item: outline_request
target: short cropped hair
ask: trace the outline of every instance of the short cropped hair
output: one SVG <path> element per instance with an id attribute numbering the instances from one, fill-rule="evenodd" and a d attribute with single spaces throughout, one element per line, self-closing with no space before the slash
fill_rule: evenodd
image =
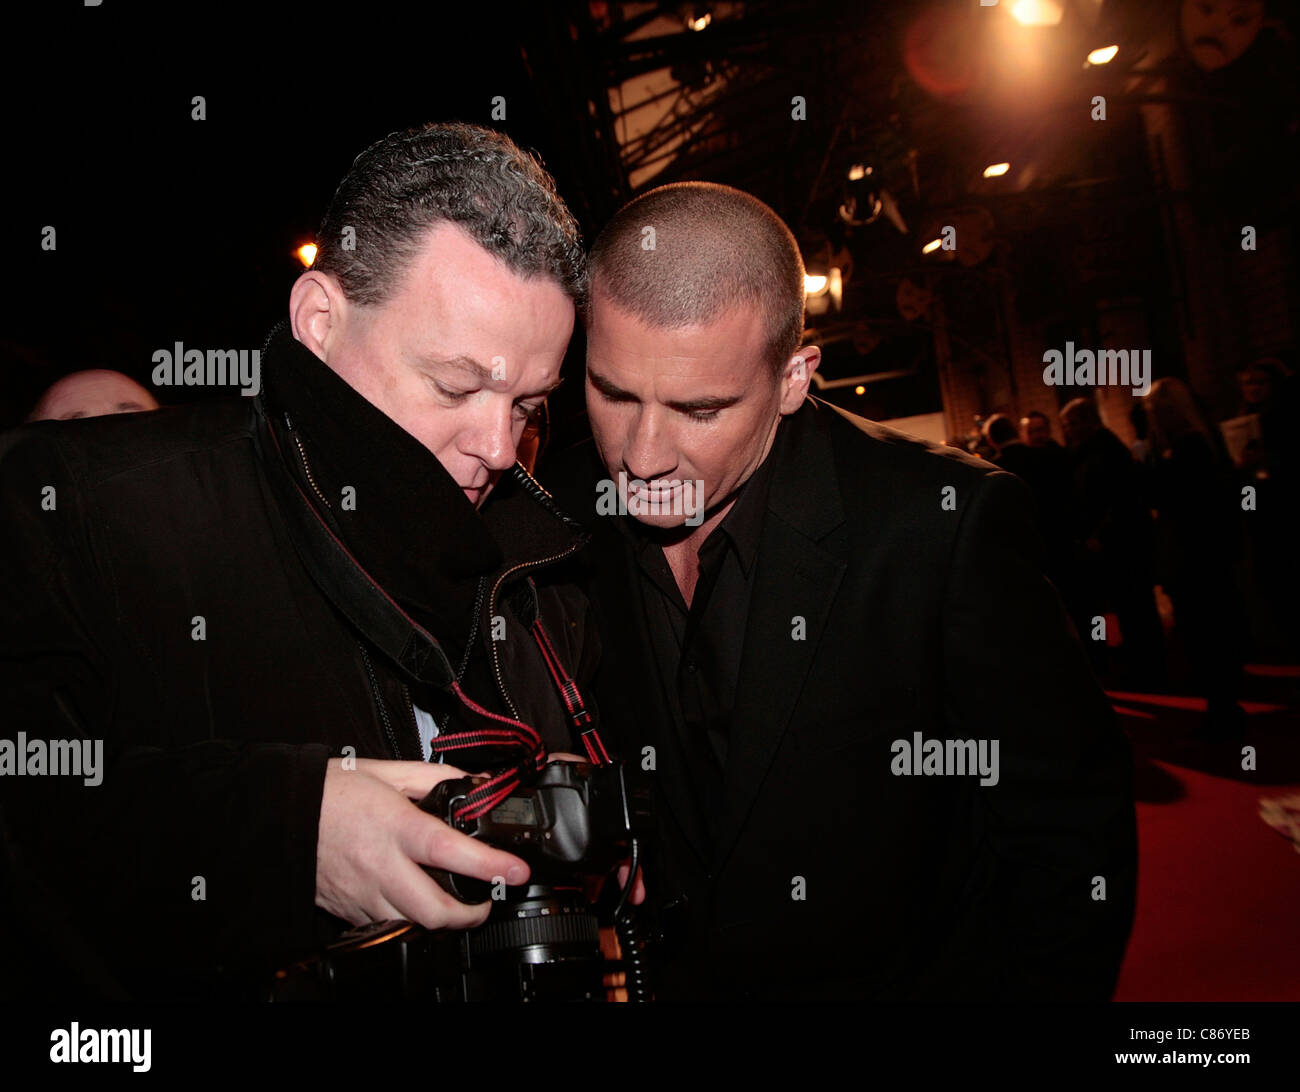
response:
<path id="1" fill-rule="evenodd" d="M 710 323 L 737 303 L 757 306 L 767 325 L 767 349 L 776 376 L 802 342 L 804 323 L 804 266 L 797 243 L 786 224 L 765 203 L 735 188 L 706 182 L 678 182 L 652 189 L 623 207 L 597 237 L 589 256 L 589 287 L 651 327 L 670 328 Z"/>
<path id="2" fill-rule="evenodd" d="M 586 274 L 581 234 L 575 219 L 557 193 L 552 178 L 535 157 L 522 151 L 505 135 L 484 127 L 448 122 L 391 134 L 360 153 L 340 184 L 320 225 L 313 268 L 334 275 L 348 300 L 365 306 L 385 303 L 398 288 L 430 229 L 440 222 L 454 222 L 514 272 L 526 278 L 545 277 L 555 280 L 580 309 L 585 302 Z"/>

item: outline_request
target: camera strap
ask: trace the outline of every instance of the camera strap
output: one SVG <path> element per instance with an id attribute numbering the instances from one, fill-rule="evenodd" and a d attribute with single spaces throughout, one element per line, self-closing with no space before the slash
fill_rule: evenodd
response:
<path id="1" fill-rule="evenodd" d="M 464 802 L 452 813 L 457 820 L 473 820 L 489 812 L 514 792 L 527 774 L 545 766 L 547 751 L 537 730 L 522 721 L 490 712 L 465 694 L 457 680 L 449 688 L 468 709 L 492 722 L 494 726 L 438 735 L 431 742 L 431 752 L 438 754 L 485 746 L 512 746 L 523 752 L 518 762 L 483 782 L 467 793 Z M 599 767 L 613 764 L 577 685 L 565 667 L 539 617 L 530 628 L 557 692 L 592 764 Z"/>
<path id="2" fill-rule="evenodd" d="M 565 669 L 539 617 L 533 623 L 531 631 L 540 649 L 548 671 L 591 762 L 597 766 L 609 765 L 611 761 L 575 682 Z"/>

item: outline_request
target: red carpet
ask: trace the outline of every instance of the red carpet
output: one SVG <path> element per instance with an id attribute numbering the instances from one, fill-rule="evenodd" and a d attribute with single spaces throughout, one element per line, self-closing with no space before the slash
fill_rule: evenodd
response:
<path id="1" fill-rule="evenodd" d="M 1199 742 L 1198 701 L 1161 695 L 1111 693 L 1133 746 L 1137 772 L 1139 848 L 1139 889 L 1135 925 L 1115 996 L 1116 1001 L 1300 1001 L 1300 851 L 1259 817 L 1259 798 L 1288 796 L 1300 791 L 1300 719 L 1295 710 L 1295 669 L 1272 669 L 1251 672 L 1244 706 L 1250 714 L 1244 739 L 1231 745 Z M 1256 771 L 1242 771 L 1242 746 L 1256 747 Z"/>

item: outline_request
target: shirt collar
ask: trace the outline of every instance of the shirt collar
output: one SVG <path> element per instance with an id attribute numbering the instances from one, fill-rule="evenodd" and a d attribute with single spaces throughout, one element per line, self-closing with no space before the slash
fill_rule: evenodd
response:
<path id="1" fill-rule="evenodd" d="M 734 551 L 746 577 L 750 574 L 759 545 L 773 469 L 777 461 L 776 453 L 781 430 L 778 425 L 777 435 L 762 464 L 743 484 L 731 509 L 710 538 L 723 533 Z"/>
<path id="2" fill-rule="evenodd" d="M 787 428 L 787 420 L 783 417 L 769 451 L 757 470 L 741 485 L 729 512 L 699 548 L 699 552 L 716 548 L 712 545 L 715 541 L 727 544 L 734 550 L 745 577 L 749 576 L 758 550 L 771 482 Z M 654 544 L 654 539 L 646 527 L 631 516 L 617 516 L 615 521 L 632 540 L 638 557 Z"/>

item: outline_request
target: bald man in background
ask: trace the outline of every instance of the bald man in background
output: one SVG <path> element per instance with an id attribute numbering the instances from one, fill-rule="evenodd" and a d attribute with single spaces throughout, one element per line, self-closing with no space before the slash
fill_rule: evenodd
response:
<path id="1" fill-rule="evenodd" d="M 61 420 L 156 410 L 160 404 L 148 390 L 124 374 L 112 370 L 94 369 L 73 373 L 58 380 L 45 391 L 28 417 L 28 421 Z"/>

